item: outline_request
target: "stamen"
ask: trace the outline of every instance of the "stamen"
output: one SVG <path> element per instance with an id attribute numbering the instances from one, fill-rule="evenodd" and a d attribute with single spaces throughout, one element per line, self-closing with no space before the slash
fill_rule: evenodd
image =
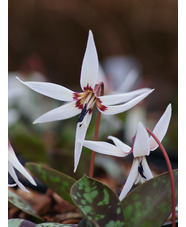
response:
<path id="1" fill-rule="evenodd" d="M 94 95 L 89 101 L 87 105 L 87 107 L 88 111 L 91 107 L 93 107 L 96 101 L 96 99 Z"/>
<path id="2" fill-rule="evenodd" d="M 92 94 L 92 91 L 91 94 L 90 92 L 84 102 L 86 105 L 88 103 L 91 98 Z"/>

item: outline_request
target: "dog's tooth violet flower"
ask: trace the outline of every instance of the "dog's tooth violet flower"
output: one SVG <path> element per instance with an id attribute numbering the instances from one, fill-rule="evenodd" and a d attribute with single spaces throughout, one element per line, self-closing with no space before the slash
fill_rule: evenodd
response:
<path id="1" fill-rule="evenodd" d="M 96 49 L 92 32 L 90 30 L 89 33 L 85 54 L 83 60 L 81 69 L 80 84 L 83 92 L 75 92 L 62 86 L 56 84 L 44 82 L 24 82 L 17 78 L 21 82 L 30 88 L 37 92 L 52 98 L 62 101 L 70 102 L 46 113 L 34 121 L 34 123 L 41 123 L 67 119 L 79 114 L 76 131 L 74 158 L 74 171 L 75 173 L 79 161 L 82 149 L 83 142 L 86 134 L 87 129 L 91 120 L 92 112 L 95 105 L 96 105 L 98 110 L 104 114 L 112 115 L 113 114 L 117 114 L 125 111 L 133 107 L 141 101 L 150 94 L 154 90 L 146 88 L 126 93 L 114 95 L 100 96 L 101 92 L 101 87 L 102 82 L 97 83 L 97 79 L 99 63 Z"/>
<path id="2" fill-rule="evenodd" d="M 14 169 L 14 168 L 18 170 L 29 182 L 35 186 L 37 185 L 32 177 L 26 170 L 22 165 L 17 158 L 15 153 L 9 141 L 8 142 L 8 171 L 10 175 L 13 179 L 16 182 L 13 184 L 8 184 L 9 187 L 13 187 L 17 185 L 23 190 L 27 192 L 29 192 L 19 180 Z"/>
<path id="3" fill-rule="evenodd" d="M 83 146 L 102 154 L 110 155 L 118 157 L 124 157 L 129 154 L 133 153 L 134 158 L 132 166 L 129 175 L 125 184 L 120 194 L 119 198 L 121 201 L 125 197 L 132 187 L 134 183 L 143 182 L 147 180 L 152 178 L 153 176 L 149 167 L 146 160 L 146 156 L 150 154 L 150 151 L 153 151 L 159 146 L 152 136 L 149 137 L 149 135 L 146 129 L 143 124 L 139 122 L 136 134 L 132 148 L 127 145 L 115 137 L 111 136 L 107 137 L 114 142 L 115 146 L 111 144 L 105 142 L 97 141 L 90 141 L 86 140 L 83 142 Z M 154 128 L 153 132 L 161 143 L 166 133 L 170 122 L 171 116 L 171 104 L 169 104 L 164 113 L 159 120 Z"/>

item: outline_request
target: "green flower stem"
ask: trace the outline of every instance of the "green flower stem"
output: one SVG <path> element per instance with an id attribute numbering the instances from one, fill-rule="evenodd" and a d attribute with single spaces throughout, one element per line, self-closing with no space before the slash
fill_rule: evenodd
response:
<path id="1" fill-rule="evenodd" d="M 96 126 L 95 128 L 94 139 L 92 140 L 97 141 L 98 138 L 99 128 L 101 116 L 101 112 L 98 111 L 97 114 Z M 89 173 L 89 177 L 93 177 L 94 169 L 95 153 L 95 151 L 92 151 L 90 164 Z M 104 85 L 102 81 L 99 85 L 101 89 L 100 92 L 101 95 L 105 94 L 104 93 Z"/>
<path id="2" fill-rule="evenodd" d="M 152 131 L 147 128 L 146 128 L 148 132 L 155 140 L 158 144 L 164 156 L 168 169 L 170 177 L 171 186 L 172 200 L 172 227 L 175 227 L 175 219 L 176 221 L 175 211 L 176 201 L 175 196 L 175 192 L 174 179 L 172 167 L 170 162 L 169 158 L 165 149 L 161 143 Z"/>

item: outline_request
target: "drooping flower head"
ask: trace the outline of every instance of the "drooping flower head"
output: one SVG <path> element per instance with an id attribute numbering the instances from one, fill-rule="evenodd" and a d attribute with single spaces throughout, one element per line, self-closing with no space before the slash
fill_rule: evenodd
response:
<path id="1" fill-rule="evenodd" d="M 13 179 L 15 182 L 14 184 L 10 184 L 7 186 L 12 187 L 13 187 L 17 185 L 23 190 L 27 192 L 29 192 L 25 187 L 19 180 L 14 169 L 14 168 L 18 170 L 29 182 L 35 186 L 37 185 L 32 177 L 26 170 L 22 165 L 17 158 L 15 153 L 9 141 L 8 142 L 8 171 L 10 175 Z"/>
<path id="2" fill-rule="evenodd" d="M 51 83 L 45 82 L 23 82 L 18 78 L 21 82 L 30 88 L 37 92 L 52 98 L 62 101 L 70 102 L 46 113 L 34 121 L 34 123 L 41 123 L 67 119 L 79 114 L 76 130 L 75 146 L 74 155 L 74 172 L 76 171 L 79 161 L 82 149 L 83 142 L 86 134 L 87 129 L 91 120 L 92 112 L 95 105 L 100 112 L 108 115 L 117 114 L 128 110 L 137 104 L 150 94 L 153 90 L 146 88 L 126 93 L 123 93 L 115 95 L 109 95 L 105 96 L 101 95 L 101 81 L 97 81 L 98 79 L 98 70 L 99 64 L 97 52 L 94 41 L 93 35 L 90 30 L 89 33 L 85 54 L 83 60 L 81 69 L 80 84 L 83 92 L 75 92 L 69 89 L 59 85 Z"/>
<path id="3" fill-rule="evenodd" d="M 125 197 L 132 187 L 134 183 L 143 182 L 152 178 L 153 176 L 149 167 L 147 163 L 146 158 L 150 153 L 150 151 L 153 151 L 159 146 L 152 136 L 149 137 L 149 135 L 146 129 L 143 124 L 139 121 L 136 134 L 134 139 L 132 148 L 121 141 L 115 137 L 111 136 L 107 137 L 114 142 L 115 146 L 111 144 L 105 142 L 97 141 L 98 142 L 93 141 L 89 141 L 85 140 L 83 144 L 86 147 L 99 153 L 110 155 L 118 157 L 124 157 L 131 153 L 132 153 L 134 158 L 131 169 L 129 175 L 121 192 L 119 198 L 121 201 Z M 154 128 L 153 132 L 161 143 L 166 133 L 170 122 L 171 116 L 171 104 L 169 104 L 164 113 Z"/>

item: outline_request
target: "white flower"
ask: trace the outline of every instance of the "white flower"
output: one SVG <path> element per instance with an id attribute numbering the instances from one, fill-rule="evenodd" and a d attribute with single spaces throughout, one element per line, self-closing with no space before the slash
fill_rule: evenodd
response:
<path id="1" fill-rule="evenodd" d="M 97 53 L 92 32 L 89 31 L 88 41 L 85 53 L 82 64 L 81 71 L 80 84 L 83 92 L 75 92 L 64 87 L 56 84 L 44 82 L 23 82 L 18 78 L 21 82 L 30 88 L 37 92 L 52 98 L 62 101 L 70 102 L 61 106 L 46 113 L 34 121 L 34 123 L 41 123 L 67 119 L 79 114 L 80 114 L 77 124 L 76 131 L 75 145 L 74 158 L 74 172 L 76 171 L 79 161 L 82 149 L 83 143 L 86 133 L 88 127 L 91 120 L 92 112 L 95 104 L 100 112 L 108 115 L 117 114 L 128 110 L 137 104 L 150 94 L 153 90 L 146 88 L 126 93 L 114 95 L 100 96 L 101 88 L 101 83 L 97 83 L 97 78 L 99 65 Z M 125 102 L 125 104 L 120 104 Z"/>
<path id="2" fill-rule="evenodd" d="M 18 170 L 29 182 L 35 186 L 37 185 L 32 177 L 21 164 L 17 158 L 13 149 L 9 141 L 8 142 L 8 171 L 10 175 L 13 179 L 15 182 L 14 184 L 10 184 L 7 186 L 12 187 L 13 187 L 17 185 L 23 190 L 27 192 L 29 192 L 20 181 L 19 181 L 15 171 L 14 168 Z"/>
<path id="3" fill-rule="evenodd" d="M 105 142 L 97 141 L 98 142 L 92 141 L 84 141 L 83 145 L 86 147 L 99 153 L 120 157 L 124 157 L 129 154 L 133 153 L 134 160 L 128 177 L 119 197 L 120 201 L 125 197 L 132 187 L 134 183 L 143 182 L 147 180 L 152 178 L 153 176 L 149 167 L 146 160 L 146 156 L 150 154 L 150 151 L 153 151 L 159 146 L 152 136 L 149 137 L 149 135 L 146 129 L 141 122 L 139 122 L 136 134 L 133 145 L 133 149 L 115 137 L 109 136 L 108 138 L 113 140 L 113 141 L 116 146 Z M 166 134 L 169 124 L 171 116 L 171 104 L 169 104 L 164 113 L 154 128 L 153 132 L 159 140 L 161 142 Z"/>

